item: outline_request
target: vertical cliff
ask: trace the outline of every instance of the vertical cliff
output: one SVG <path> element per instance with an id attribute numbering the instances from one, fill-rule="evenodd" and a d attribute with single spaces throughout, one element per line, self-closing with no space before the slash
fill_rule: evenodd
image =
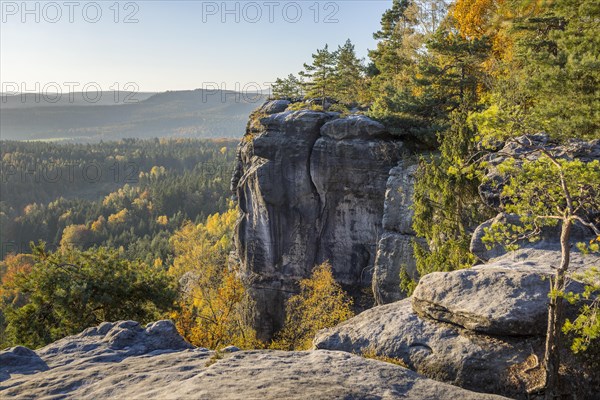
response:
<path id="1" fill-rule="evenodd" d="M 376 258 L 374 267 L 373 288 L 375 300 L 378 305 L 385 304 L 400 300 L 406 296 L 400 291 L 401 271 L 403 270 L 412 278 L 418 278 L 413 249 L 414 240 L 423 240 L 417 238 L 412 226 L 412 220 L 414 213 L 412 209 L 414 192 L 415 174 L 417 170 L 417 162 L 407 158 L 390 170 L 385 195 L 383 220 L 382 221 L 383 232 L 378 242 Z"/>
<path id="2" fill-rule="evenodd" d="M 284 111 L 288 104 L 285 100 L 267 103 L 252 115 L 246 134 L 240 144 L 237 168 L 231 186 L 236 191 L 241 215 L 236 230 L 236 255 L 250 283 L 250 292 L 256 303 L 255 324 L 260 337 L 266 339 L 281 327 L 284 317 L 285 300 L 296 291 L 298 280 L 309 276 L 314 266 L 325 261 L 330 261 L 336 279 L 361 302 L 368 306 L 373 305 L 373 298 L 365 301 L 364 294 L 370 292 L 378 242 L 383 231 L 384 202 L 390 171 L 408 153 L 403 141 L 393 138 L 382 125 L 363 116 L 341 118 L 339 114 L 311 111 Z"/>

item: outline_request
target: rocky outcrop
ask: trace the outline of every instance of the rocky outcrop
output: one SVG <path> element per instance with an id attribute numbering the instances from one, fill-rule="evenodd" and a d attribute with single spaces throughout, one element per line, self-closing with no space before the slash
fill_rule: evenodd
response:
<path id="1" fill-rule="evenodd" d="M 480 391 L 501 393 L 510 380 L 508 368 L 515 363 L 523 362 L 531 353 L 533 348 L 539 350 L 543 342 L 539 339 L 519 340 L 479 335 L 453 325 L 419 317 L 412 308 L 410 299 L 405 299 L 398 302 L 373 308 L 364 312 L 334 328 L 322 331 L 316 336 L 314 343 L 317 349 L 339 350 L 358 354 L 374 352 L 378 355 L 398 359 L 410 369 L 433 379 Z"/>
<path id="2" fill-rule="evenodd" d="M 49 368 L 46 364 L 34 351 L 22 346 L 17 346 L 4 351 L 0 352 L 0 382 L 9 378 L 13 373 L 30 374 L 46 370 Z"/>
<path id="3" fill-rule="evenodd" d="M 487 158 L 487 173 L 483 183 L 479 186 L 479 193 L 484 203 L 499 212 L 497 216 L 481 224 L 473 233 L 470 248 L 471 252 L 484 262 L 506 254 L 505 248 L 500 245 L 491 245 L 483 241 L 486 229 L 499 222 L 504 222 L 515 225 L 520 225 L 520 220 L 518 216 L 504 213 L 507 199 L 501 197 L 502 189 L 505 183 L 504 178 L 498 169 L 499 165 L 510 158 L 514 158 L 517 164 L 522 163 L 523 159 L 534 160 L 540 157 L 540 148 L 560 159 L 572 160 L 576 159 L 585 162 L 600 161 L 600 139 L 588 141 L 574 139 L 562 144 L 554 143 L 547 134 L 525 135 L 505 144 L 496 152 L 491 153 Z M 525 239 L 518 242 L 518 246 L 543 250 L 554 250 L 559 248 L 560 226 L 544 227 L 539 235 L 539 240 L 532 242 Z M 576 222 L 571 233 L 571 241 L 575 243 L 589 240 L 594 237 L 592 230 Z M 586 219 L 593 221 L 600 227 L 600 210 L 587 210 Z"/>
<path id="4" fill-rule="evenodd" d="M 488 170 L 485 182 L 479 188 L 479 192 L 484 202 L 490 206 L 500 210 L 504 204 L 501 198 L 502 187 L 504 183 L 503 178 L 496 167 L 508 158 L 523 158 L 531 160 L 536 159 L 540 157 L 540 151 L 532 152 L 533 148 L 542 149 L 551 153 L 556 157 L 568 160 L 578 159 L 584 162 L 588 162 L 596 160 L 600 161 L 600 139 L 588 141 L 577 139 L 573 139 L 566 143 L 560 144 L 553 142 L 547 134 L 542 133 L 535 135 L 528 135 L 520 137 L 506 143 L 496 152 L 490 154 L 487 159 Z"/>
<path id="5" fill-rule="evenodd" d="M 238 163 L 232 182 L 241 212 L 235 235 L 236 255 L 250 284 L 250 293 L 255 301 L 255 326 L 260 338 L 267 339 L 280 327 L 284 318 L 284 304 L 288 296 L 297 290 L 297 281 L 310 275 L 314 266 L 326 261 L 331 263 L 336 280 L 355 296 L 359 305 L 371 306 L 374 301 L 361 299 L 357 294 L 365 292 L 361 288 L 370 287 L 378 239 L 381 234 L 385 189 L 390 169 L 396 165 L 406 151 L 403 143 L 393 139 L 382 125 L 364 116 L 340 118 L 339 114 L 305 110 L 279 112 L 284 106 L 268 102 L 252 116 L 246 135 L 240 145 Z"/>
<path id="6" fill-rule="evenodd" d="M 546 326 L 549 283 L 547 277 L 551 274 L 554 263 L 560 259 L 560 251 L 523 249 L 497 259 L 492 263 L 471 269 L 449 272 L 439 272 L 422 277 L 412 298 L 368 310 L 336 327 L 319 332 L 314 341 L 315 347 L 319 349 L 340 350 L 355 353 L 374 352 L 382 356 L 398 358 L 411 369 L 430 378 L 454 384 L 469 389 L 521 398 L 527 398 L 527 391 L 538 384 L 540 369 L 535 367 L 542 354 Z M 565 378 L 574 386 L 568 389 L 581 398 L 594 398 L 592 393 L 598 393 L 600 383 L 597 374 L 566 354 L 562 358 L 576 368 L 567 368 L 572 375 Z M 573 272 L 581 271 L 600 263 L 600 258 L 573 253 Z M 581 285 L 574 281 L 569 288 L 575 291 L 581 290 Z"/>
<path id="7" fill-rule="evenodd" d="M 502 397 L 472 392 L 428 379 L 414 372 L 393 364 L 367 359 L 347 353 L 320 350 L 309 352 L 255 351 L 226 351 L 217 357 L 214 352 L 190 346 L 179 337 L 169 321 L 161 321 L 143 328 L 135 322 L 124 321 L 112 324 L 104 324 L 50 345 L 36 352 L 21 347 L 0 353 L 3 369 L 7 364 L 15 366 L 0 384 L 0 398 L 30 399 L 34 398 L 89 399 L 328 399 L 441 399 L 490 400 Z M 14 362 L 15 358 L 37 358 L 45 367 L 32 369 Z"/>
<path id="8" fill-rule="evenodd" d="M 401 273 L 404 269 L 408 277 L 415 279 L 418 277 L 415 261 L 413 247 L 415 241 L 424 242 L 417 238 L 412 228 L 414 184 L 417 167 L 417 163 L 409 159 L 404 159 L 397 166 L 390 170 L 389 176 L 386 187 L 384 209 L 382 224 L 384 231 L 378 243 L 373 278 L 373 291 L 377 305 L 385 304 L 399 300 L 405 297 L 400 289 Z"/>

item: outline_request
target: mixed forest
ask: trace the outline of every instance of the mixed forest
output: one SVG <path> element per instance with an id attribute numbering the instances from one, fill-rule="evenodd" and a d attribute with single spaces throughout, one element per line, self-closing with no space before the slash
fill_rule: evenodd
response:
<path id="1" fill-rule="evenodd" d="M 159 140 L 131 140 L 93 145 L 50 145 L 46 143 L 2 142 L 2 243 L 16 243 L 17 252 L 3 251 L 0 292 L 0 343 L 40 346 L 106 320 L 135 319 L 145 322 L 166 315 L 174 319 L 183 335 L 194 344 L 213 348 L 232 343 L 245 347 L 266 346 L 257 342 L 245 320 L 252 307 L 229 253 L 237 211 L 233 208 L 228 187 L 235 154 L 235 143 L 224 141 Z M 485 179 L 485 154 L 508 141 L 543 132 L 555 143 L 600 138 L 600 3 L 595 0 L 532 1 L 528 0 L 393 0 L 373 38 L 378 42 L 366 61 L 359 59 L 350 40 L 334 48 L 324 42 L 299 73 L 276 79 L 272 97 L 295 100 L 291 107 L 365 114 L 384 123 L 393 133 L 431 152 L 419 160 L 414 209 L 414 229 L 428 246 L 414 244 L 419 274 L 471 267 L 478 261 L 468 248 L 473 229 L 497 213 L 484 204 L 477 190 Z M 535 161 L 523 164 L 507 163 L 501 171 L 513 182 L 502 195 L 511 200 L 507 210 L 523 216 L 522 227 L 503 226 L 490 233 L 490 241 L 508 242 L 538 224 L 570 226 L 577 222 L 599 227 L 600 165 L 559 159 L 534 148 L 541 156 Z M 271 346 L 287 349 L 308 347 L 314 331 L 352 316 L 345 295 L 336 284 L 327 265 L 321 265 L 289 301 L 287 324 Z M 590 276 L 587 297 L 596 308 L 588 307 L 581 317 L 563 327 L 574 337 L 573 350 L 582 352 L 597 346 L 600 337 L 599 288 L 597 276 Z M 554 282 L 552 304 L 559 307 L 565 295 L 560 274 Z M 402 288 L 409 294 L 416 283 L 406 276 Z M 599 239 L 585 245 L 585 251 L 599 251 Z M 564 329 L 556 318 L 554 330 Z"/>

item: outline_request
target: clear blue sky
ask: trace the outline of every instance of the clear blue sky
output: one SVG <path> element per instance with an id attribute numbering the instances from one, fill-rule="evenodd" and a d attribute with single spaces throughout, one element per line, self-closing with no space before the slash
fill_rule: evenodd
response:
<path id="1" fill-rule="evenodd" d="M 209 82 L 225 82 L 225 88 L 234 90 L 237 82 L 242 86 L 250 82 L 263 83 L 292 72 L 298 72 L 314 51 L 326 43 L 336 47 L 350 37 L 361 57 L 366 57 L 367 49 L 375 46 L 372 34 L 378 29 L 382 13 L 391 6 L 391 0 L 297 1 L 216 2 L 206 1 L 142 1 L 120 2 L 116 8 L 113 1 L 75 1 L 78 5 L 66 6 L 62 0 L 54 2 L 29 2 L 25 11 L 20 1 L 2 1 L 2 21 L 0 35 L 0 78 L 1 82 L 27 83 L 27 89 L 33 89 L 37 81 L 41 87 L 55 81 L 67 92 L 66 82 L 76 82 L 80 85 L 95 81 L 102 90 L 109 90 L 114 83 L 135 82 L 141 91 L 160 91 L 198 88 Z M 132 23 L 123 23 L 129 14 Z"/>

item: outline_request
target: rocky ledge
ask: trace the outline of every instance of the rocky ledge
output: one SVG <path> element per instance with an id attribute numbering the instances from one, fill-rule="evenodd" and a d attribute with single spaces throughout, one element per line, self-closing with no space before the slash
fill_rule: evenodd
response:
<path id="1" fill-rule="evenodd" d="M 493 260 L 487 264 L 466 270 L 433 273 L 422 278 L 412 297 L 398 302 L 370 309 L 336 327 L 319 332 L 314 341 L 315 349 L 340 350 L 358 354 L 367 352 L 398 359 L 411 369 L 430 378 L 469 389 L 526 399 L 540 383 L 541 371 L 539 365 L 543 352 L 548 303 L 549 277 L 560 259 L 560 252 L 555 250 L 523 249 Z M 565 381 L 571 383 L 570 392 L 577 398 L 593 399 L 600 389 L 600 377 L 592 369 L 565 353 L 564 358 L 567 362 Z M 600 257 L 573 253 L 573 271 L 579 271 L 600 264 Z M 582 290 L 581 284 L 572 281 L 570 289 L 576 292 Z"/>
<path id="2" fill-rule="evenodd" d="M 0 397 L 22 399 L 42 398 L 61 399 L 240 399 L 412 399 L 416 400 L 435 399 L 493 400 L 503 397 L 472 392 L 428 379 L 397 365 L 363 358 L 349 353 L 322 350 L 306 352 L 258 351 L 230 351 L 216 356 L 215 352 L 191 346 L 180 337 L 170 321 L 159 321 L 144 328 L 134 321 L 123 321 L 115 323 L 106 323 L 75 336 L 68 337 L 34 352 L 21 346 L 0 352 Z"/>

